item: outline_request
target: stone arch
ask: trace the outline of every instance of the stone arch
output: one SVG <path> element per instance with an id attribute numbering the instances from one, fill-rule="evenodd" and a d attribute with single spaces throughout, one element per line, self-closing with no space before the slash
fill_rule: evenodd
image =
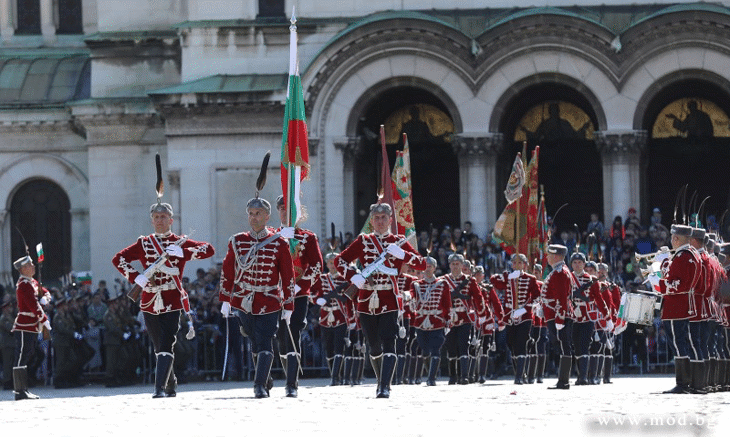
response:
<path id="1" fill-rule="evenodd" d="M 0 168 L 0 200 L 5 205 L 0 213 L 0 277 L 9 277 L 11 273 L 10 245 L 11 237 L 11 227 L 8 218 L 10 203 L 18 189 L 25 183 L 34 179 L 43 179 L 51 181 L 57 185 L 65 192 L 69 199 L 71 209 L 72 257 L 74 264 L 86 267 L 89 263 L 89 243 L 88 239 L 89 231 L 88 221 L 89 205 L 89 185 L 87 176 L 77 167 L 69 161 L 56 155 L 41 153 L 24 154 Z"/>

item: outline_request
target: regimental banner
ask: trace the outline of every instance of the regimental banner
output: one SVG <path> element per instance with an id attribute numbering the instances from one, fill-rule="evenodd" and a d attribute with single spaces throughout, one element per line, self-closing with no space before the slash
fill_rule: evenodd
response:
<path id="1" fill-rule="evenodd" d="M 396 153 L 396 159 L 392 175 L 393 191 L 393 199 L 397 224 L 397 233 L 405 236 L 415 248 L 417 244 L 413 212 L 410 158 L 409 146 L 407 136 L 404 132 L 403 137 L 404 150 Z"/>

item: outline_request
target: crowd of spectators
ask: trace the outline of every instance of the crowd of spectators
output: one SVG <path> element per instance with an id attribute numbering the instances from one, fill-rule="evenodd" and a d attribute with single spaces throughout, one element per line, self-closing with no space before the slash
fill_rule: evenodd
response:
<path id="1" fill-rule="evenodd" d="M 176 345 L 175 371 L 182 383 L 189 378 L 219 379 L 226 348 L 226 331 L 229 337 L 229 366 L 225 379 L 245 380 L 248 359 L 247 346 L 236 325 L 222 317 L 218 300 L 218 283 L 220 276 L 220 265 L 209 269 L 196 269 L 195 278 L 183 277 L 183 286 L 188 293 L 193 314 L 192 320 L 181 318 L 181 334 Z M 105 381 L 110 385 L 130 384 L 144 381 L 154 363 L 139 307 L 124 297 L 123 309 L 135 322 L 128 328 L 123 339 L 131 345 L 124 355 L 130 370 L 122 381 L 106 372 L 104 319 L 111 299 L 129 290 L 129 284 L 117 278 L 110 290 L 105 280 L 98 281 L 96 289 L 89 283 L 80 284 L 70 283 L 51 289 L 56 301 L 69 302 L 76 326 L 74 340 L 85 343 L 79 365 L 85 377 Z M 634 253 L 649 253 L 669 244 L 669 231 L 663 223 L 660 210 L 655 208 L 649 220 L 642 222 L 631 207 L 625 220 L 617 215 L 609 226 L 605 226 L 596 214 L 580 229 L 552 229 L 552 243 L 567 245 L 569 254 L 576 249 L 610 265 L 613 280 L 625 290 L 641 287 L 642 280 L 634 263 Z M 448 258 L 451 253 L 461 253 L 475 265 L 483 266 L 487 275 L 511 270 L 509 254 L 490 234 L 478 235 L 473 231 L 471 222 L 465 221 L 462 227 L 450 226 L 417 232 L 417 249 L 421 254 L 433 256 L 438 262 L 438 275 L 449 273 Z M 617 362 L 641 367 L 648 372 L 647 362 L 668 362 L 671 358 L 663 326 L 658 322 L 648 327 L 634 327 L 624 334 L 624 355 Z M 5 286 L 10 291 L 3 298 L 3 315 L 0 319 L 0 342 L 4 352 L 1 356 L 4 366 L 3 381 L 5 389 L 12 388 L 7 365 L 12 355 L 13 339 L 9 332 L 14 318 L 13 288 Z M 302 340 L 307 366 L 323 365 L 315 360 L 321 353 L 317 307 L 312 305 Z M 40 341 L 36 360 L 31 365 L 31 375 L 46 383 L 59 383 L 51 376 L 60 363 L 52 362 L 51 341 Z M 349 231 L 342 237 L 321 239 L 323 254 L 341 250 L 352 242 L 354 235 Z M 197 334 L 193 341 L 183 337 L 190 323 Z M 46 310 L 52 320 L 57 311 L 52 303 Z M 507 372 L 509 360 L 504 356 L 502 371 Z M 493 374 L 501 373 L 498 365 Z"/>

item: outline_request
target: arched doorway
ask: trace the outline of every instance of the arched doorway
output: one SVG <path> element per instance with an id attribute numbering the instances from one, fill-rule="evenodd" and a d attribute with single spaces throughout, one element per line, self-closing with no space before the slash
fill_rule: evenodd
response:
<path id="1" fill-rule="evenodd" d="M 427 230 L 430 224 L 439 229 L 445 225 L 458 226 L 460 222 L 459 187 L 459 169 L 456 155 L 451 144 L 451 135 L 454 131 L 453 121 L 445 105 L 436 97 L 422 89 L 406 86 L 388 89 L 372 100 L 359 119 L 357 134 L 364 140 L 356 158 L 355 169 L 356 231 L 360 230 L 367 218 L 369 205 L 375 202 L 379 183 L 381 162 L 381 146 L 378 132 L 381 124 L 386 126 L 386 144 L 391 170 L 394 166 L 396 151 L 403 149 L 400 133 L 407 132 L 409 140 L 414 218 L 416 230 Z"/>
<path id="2" fill-rule="evenodd" d="M 553 215 L 563 204 L 568 203 L 556 218 L 557 231 L 572 230 L 575 223 L 583 231 L 590 218 L 591 213 L 597 213 L 602 220 L 603 204 L 602 171 L 600 157 L 593 139 L 593 134 L 598 124 L 595 113 L 584 96 L 569 86 L 553 83 L 543 83 L 526 88 L 509 102 L 501 127 L 506 143 L 505 152 L 500 158 L 498 168 L 499 188 L 506 185 L 516 153 L 523 150 L 523 142 L 527 140 L 528 160 L 536 146 L 540 145 L 539 166 L 539 184 L 544 187 L 547 215 Z M 507 202 L 501 195 L 498 199 L 498 211 L 502 210 Z"/>
<path id="3" fill-rule="evenodd" d="M 670 85 L 654 98 L 647 108 L 643 128 L 649 132 L 646 168 L 646 186 L 649 202 L 644 211 L 645 215 L 655 208 L 660 208 L 665 226 L 671 224 L 677 194 L 682 186 L 688 185 L 687 203 L 694 192 L 699 199 L 695 205 L 695 210 L 704 197 L 710 196 L 705 205 L 705 211 L 710 219 L 719 220 L 730 204 L 728 189 L 730 185 L 730 105 L 727 93 L 714 84 L 700 80 L 684 80 Z M 730 218 L 726 215 L 724 228 L 726 237 Z M 678 220 L 682 220 L 681 205 L 678 212 Z"/>
<path id="4" fill-rule="evenodd" d="M 16 228 L 20 230 L 28 245 L 28 249 L 32 258 L 36 261 L 36 245 L 42 242 L 45 256 L 45 260 L 42 266 L 42 276 L 45 282 L 55 281 L 70 271 L 71 261 L 71 226 L 69 198 L 60 186 L 48 180 L 38 179 L 24 183 L 13 196 L 10 209 L 11 219 L 11 248 L 13 260 L 25 255 L 25 248 L 21 237 Z M 17 279 L 17 272 L 13 273 Z"/>

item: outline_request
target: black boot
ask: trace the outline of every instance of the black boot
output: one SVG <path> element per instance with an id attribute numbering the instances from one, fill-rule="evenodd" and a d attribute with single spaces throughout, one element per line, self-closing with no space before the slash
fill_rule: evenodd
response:
<path id="1" fill-rule="evenodd" d="M 515 377 L 514 384 L 521 385 L 524 383 L 524 371 L 526 358 L 523 354 L 514 359 L 514 369 Z"/>
<path id="2" fill-rule="evenodd" d="M 706 363 L 703 361 L 690 361 L 691 381 L 690 393 L 695 394 L 707 394 L 707 391 L 705 391 L 706 369 Z"/>
<path id="3" fill-rule="evenodd" d="M 364 360 L 360 357 L 352 357 L 352 367 L 351 384 L 352 386 L 361 384 L 362 380 L 360 376 L 361 374 L 361 369 L 363 366 Z"/>
<path id="4" fill-rule="evenodd" d="M 582 356 L 577 358 L 577 366 L 578 376 L 575 385 L 577 386 L 588 385 L 587 379 L 588 363 L 588 356 Z"/>
<path id="5" fill-rule="evenodd" d="M 476 382 L 476 374 L 477 360 L 475 356 L 469 355 L 468 360 L 468 383 L 472 383 Z"/>
<path id="6" fill-rule="evenodd" d="M 157 353 L 157 358 L 155 378 L 155 391 L 152 398 L 160 398 L 165 397 L 165 387 L 172 371 L 173 355 L 166 352 Z"/>
<path id="7" fill-rule="evenodd" d="M 423 369 L 425 363 L 427 359 L 426 357 L 418 356 L 414 358 L 416 362 L 415 365 L 415 371 L 414 382 L 412 382 L 416 385 L 420 385 L 422 381 L 422 377 Z"/>
<path id="8" fill-rule="evenodd" d="M 458 382 L 457 363 L 457 358 L 449 358 L 448 368 L 449 370 L 449 379 L 448 383 L 449 385 L 453 385 L 457 383 Z"/>
<path id="9" fill-rule="evenodd" d="M 27 366 L 20 367 L 13 367 L 13 376 L 14 392 L 15 400 L 35 399 L 39 399 L 38 396 L 33 394 L 28 391 L 28 383 Z"/>
<path id="10" fill-rule="evenodd" d="M 705 361 L 707 368 L 707 380 L 706 384 L 705 389 L 708 393 L 716 392 L 717 390 L 716 378 L 717 372 L 717 366 L 718 362 L 716 358 L 711 358 Z"/>
<path id="11" fill-rule="evenodd" d="M 351 385 L 351 380 L 352 382 L 351 376 L 352 370 L 353 358 L 349 356 L 348 356 L 344 358 L 343 378 L 342 385 Z"/>
<path id="12" fill-rule="evenodd" d="M 269 389 L 267 389 L 268 381 L 270 376 L 270 372 L 274 357 L 273 353 L 269 351 L 262 351 L 257 354 L 255 375 L 254 380 L 254 393 L 256 398 L 267 398 L 270 396 Z"/>
<path id="13" fill-rule="evenodd" d="M 560 358 L 558 373 L 558 381 L 555 387 L 548 387 L 548 389 L 569 389 L 570 387 L 569 381 L 570 375 L 572 368 L 572 356 L 567 356 L 563 355 Z"/>
<path id="14" fill-rule="evenodd" d="M 299 364 L 299 354 L 291 352 L 286 355 L 286 385 L 285 387 L 286 397 L 294 398 L 298 397 L 298 386 Z"/>
<path id="15" fill-rule="evenodd" d="M 595 385 L 595 380 L 598 370 L 598 355 L 590 355 L 588 361 L 588 365 L 587 380 L 589 385 Z"/>
<path id="16" fill-rule="evenodd" d="M 542 354 L 537 356 L 536 375 L 536 382 L 539 383 L 543 383 L 543 378 L 545 370 L 546 360 L 546 354 Z"/>
<path id="17" fill-rule="evenodd" d="M 381 379 L 380 374 L 381 376 L 381 371 L 383 356 L 382 354 L 376 357 L 370 356 L 370 362 L 374 372 L 376 380 L 376 386 L 379 389 Z"/>
<path id="18" fill-rule="evenodd" d="M 469 370 L 469 357 L 466 355 L 459 357 L 459 376 L 458 385 L 465 385 L 469 384 L 468 374 Z"/>
<path id="19" fill-rule="evenodd" d="M 719 362 L 718 372 L 719 374 L 719 391 L 723 392 L 727 392 L 730 388 L 728 377 L 730 373 L 729 371 L 730 369 L 728 365 L 729 360 L 725 359 L 721 359 Z"/>
<path id="20" fill-rule="evenodd" d="M 175 375 L 174 368 L 174 354 L 173 356 L 170 373 L 167 380 L 165 385 L 165 389 L 164 389 L 166 397 L 176 397 L 176 391 L 178 383 Z"/>
<path id="21" fill-rule="evenodd" d="M 376 398 L 389 398 L 390 394 L 391 383 L 395 370 L 397 359 L 396 355 L 391 353 L 385 353 L 380 357 L 381 365 L 380 377 L 378 381 L 378 388 L 376 394 Z"/>
<path id="22" fill-rule="evenodd" d="M 603 371 L 603 383 L 606 384 L 610 384 L 612 383 L 611 379 L 613 362 L 613 356 L 605 356 L 604 360 Z"/>
<path id="23" fill-rule="evenodd" d="M 604 364 L 605 366 L 605 355 L 598 355 L 597 360 L 597 367 L 593 383 L 596 385 L 600 385 L 602 379 Z"/>
<path id="24" fill-rule="evenodd" d="M 429 372 L 427 382 L 427 386 L 436 386 L 436 378 L 438 373 L 440 362 L 440 357 L 436 356 L 430 356 Z M 423 357 L 423 361 L 429 359 L 429 357 Z"/>
<path id="25" fill-rule="evenodd" d="M 406 355 L 411 358 L 406 364 L 406 370 L 405 383 L 411 385 L 415 384 L 416 374 L 416 370 L 417 364 L 421 357 L 413 355 Z"/>
<path id="26" fill-rule="evenodd" d="M 488 354 L 484 354 L 480 356 L 479 365 L 479 375 L 478 379 L 479 383 L 483 383 L 482 384 L 486 382 L 488 365 L 489 363 L 489 358 Z"/>
<path id="27" fill-rule="evenodd" d="M 357 378 L 355 382 L 355 385 L 360 385 L 362 384 L 365 365 L 365 358 L 361 356 L 361 357 L 358 358 L 357 363 L 358 363 L 357 370 Z"/>
<path id="28" fill-rule="evenodd" d="M 406 364 L 406 355 L 397 355 L 397 364 L 394 378 L 392 384 L 395 385 L 400 385 L 403 380 L 403 375 L 405 374 Z"/>
<path id="29" fill-rule="evenodd" d="M 332 362 L 331 377 L 332 375 L 331 384 L 332 386 L 336 386 L 341 385 L 340 373 L 342 365 L 343 359 L 343 355 L 335 355 Z"/>
<path id="30" fill-rule="evenodd" d="M 536 378 L 537 364 L 537 356 L 533 354 L 527 356 L 527 384 L 531 384 L 535 383 Z"/>
<path id="31" fill-rule="evenodd" d="M 684 357 L 682 358 L 675 358 L 675 379 L 676 383 L 675 388 L 662 392 L 666 394 L 685 394 L 690 392 L 690 385 L 692 380 L 691 375 L 689 358 Z"/>

